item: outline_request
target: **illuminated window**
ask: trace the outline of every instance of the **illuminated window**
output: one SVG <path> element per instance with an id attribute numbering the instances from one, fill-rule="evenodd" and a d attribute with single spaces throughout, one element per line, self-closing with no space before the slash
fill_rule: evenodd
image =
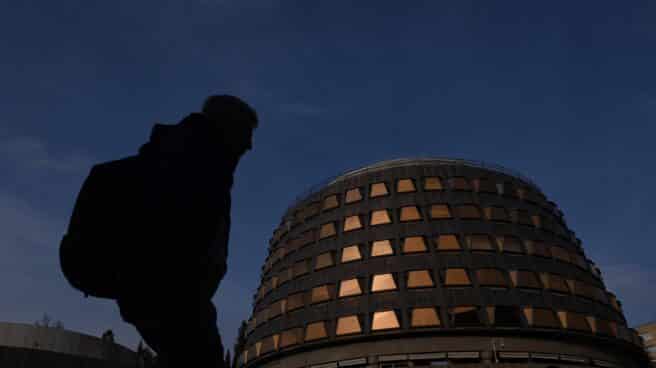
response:
<path id="1" fill-rule="evenodd" d="M 403 241 L 402 249 L 403 253 L 409 253 L 426 252 L 427 248 L 423 237 L 419 236 L 412 237 L 406 237 Z"/>
<path id="2" fill-rule="evenodd" d="M 515 190 L 515 194 L 517 198 L 521 199 L 525 199 L 526 193 L 526 189 L 524 188 L 516 188 Z"/>
<path id="3" fill-rule="evenodd" d="M 457 268 L 453 268 L 449 269 L 446 269 L 444 283 L 445 281 L 445 286 L 470 286 L 471 282 L 469 277 L 465 269 Z"/>
<path id="4" fill-rule="evenodd" d="M 287 299 L 286 308 L 287 312 L 300 308 L 304 307 L 304 297 L 305 293 L 303 292 L 298 292 L 300 293 L 293 294 L 288 296 Z"/>
<path id="5" fill-rule="evenodd" d="M 359 216 L 355 215 L 357 216 L 350 216 L 345 218 L 344 221 L 344 232 L 360 229 L 363 227 Z"/>
<path id="6" fill-rule="evenodd" d="M 315 268 L 315 270 L 317 270 L 329 267 L 334 265 L 334 260 L 332 252 L 327 252 L 321 254 L 317 256 Z"/>
<path id="7" fill-rule="evenodd" d="M 339 288 L 339 297 L 345 297 L 357 295 L 362 295 L 362 291 L 358 278 L 353 278 L 355 279 L 341 280 Z"/>
<path id="8" fill-rule="evenodd" d="M 378 210 L 372 211 L 371 216 L 370 225 L 374 226 L 377 225 L 388 224 L 392 222 L 390 217 L 389 214 L 388 210 L 384 209 L 382 210 Z"/>
<path id="9" fill-rule="evenodd" d="M 371 197 L 377 197 L 384 196 L 389 194 L 389 192 L 385 183 L 381 182 L 382 183 L 375 183 L 371 185 L 370 196 Z"/>
<path id="10" fill-rule="evenodd" d="M 363 199 L 361 192 L 359 188 L 355 188 L 348 190 L 346 193 L 345 199 L 345 203 L 352 203 L 360 201 Z"/>
<path id="11" fill-rule="evenodd" d="M 557 292 L 568 294 L 570 291 L 567 284 L 566 279 L 558 275 L 554 274 L 544 273 L 540 274 L 540 278 L 546 289 Z"/>
<path id="12" fill-rule="evenodd" d="M 540 257 L 550 258 L 551 256 L 548 245 L 547 247 L 543 242 L 537 241 L 526 240 L 525 243 L 527 250 L 527 254 Z"/>
<path id="13" fill-rule="evenodd" d="M 441 326 L 441 322 L 436 309 L 431 307 L 427 307 L 425 308 L 413 308 L 411 312 L 411 327 L 436 327 Z"/>
<path id="14" fill-rule="evenodd" d="M 529 326 L 537 327 L 550 328 L 555 328 L 557 329 L 561 327 L 558 319 L 555 314 L 552 310 L 539 308 L 525 307 L 523 311 Z"/>
<path id="15" fill-rule="evenodd" d="M 551 252 L 553 256 L 553 258 L 557 259 L 557 260 L 569 263 L 571 262 L 569 252 L 563 248 L 558 246 L 555 246 L 551 247 Z"/>
<path id="16" fill-rule="evenodd" d="M 335 224 L 331 222 L 332 223 L 328 223 L 321 225 L 320 232 L 320 236 L 319 234 L 320 239 L 331 237 L 336 235 L 336 229 Z"/>
<path id="17" fill-rule="evenodd" d="M 480 269 L 476 271 L 476 272 L 479 283 L 482 286 L 486 286 L 499 287 L 508 288 L 508 283 L 501 270 L 495 269 Z"/>
<path id="18" fill-rule="evenodd" d="M 351 316 L 347 316 L 338 318 L 337 322 L 336 335 L 340 336 L 345 335 L 359 333 L 361 332 L 361 327 L 359 319 L 356 315 Z"/>
<path id="19" fill-rule="evenodd" d="M 488 319 L 490 324 L 499 327 L 521 327 L 521 316 L 520 309 L 515 306 L 491 306 L 486 308 Z"/>
<path id="20" fill-rule="evenodd" d="M 480 234 L 475 235 L 470 235 L 466 237 L 467 243 L 470 249 L 474 251 L 493 251 L 494 249 L 491 241 L 488 235 Z"/>
<path id="21" fill-rule="evenodd" d="M 449 311 L 450 322 L 452 327 L 465 327 L 480 326 L 481 324 L 480 317 L 478 312 L 478 308 L 473 306 L 460 306 L 458 307 L 450 308 Z"/>
<path id="22" fill-rule="evenodd" d="M 520 240 L 518 238 L 511 236 L 506 236 L 504 237 L 498 237 L 496 238 L 499 248 L 502 252 L 515 253 L 523 253 L 522 248 Z"/>
<path id="23" fill-rule="evenodd" d="M 437 245 L 437 251 L 449 251 L 460 250 L 462 249 L 460 243 L 458 239 L 455 235 L 441 235 L 436 239 Z"/>
<path id="24" fill-rule="evenodd" d="M 450 211 L 448 206 L 444 204 L 435 204 L 430 207 L 430 217 L 433 219 L 448 219 L 452 218 Z"/>
<path id="25" fill-rule="evenodd" d="M 589 332 L 592 331 L 584 315 L 576 313 L 564 311 L 559 311 L 558 316 L 563 327 L 567 329 Z"/>
<path id="26" fill-rule="evenodd" d="M 462 205 L 460 206 L 456 206 L 456 212 L 461 219 L 480 219 L 481 215 L 479 210 L 476 206 L 472 205 Z"/>
<path id="27" fill-rule="evenodd" d="M 510 275 L 514 286 L 518 288 L 527 288 L 540 289 L 541 286 L 535 273 L 530 271 L 510 271 Z"/>
<path id="28" fill-rule="evenodd" d="M 311 292 L 311 303 L 318 303 L 327 301 L 331 299 L 331 289 L 332 289 L 331 285 L 323 285 L 315 287 L 314 287 Z"/>
<path id="29" fill-rule="evenodd" d="M 298 277 L 305 274 L 309 272 L 308 265 L 308 260 L 304 260 L 297 262 L 294 264 L 294 268 L 293 273 L 294 278 Z"/>
<path id="30" fill-rule="evenodd" d="M 325 198 L 324 197 L 323 206 L 323 210 L 328 210 L 333 209 L 339 207 L 339 201 L 337 195 L 331 195 Z"/>
<path id="31" fill-rule="evenodd" d="M 303 332 L 302 328 L 293 328 L 295 329 L 290 329 L 282 332 L 280 340 L 280 348 L 284 348 L 286 347 L 295 345 L 300 343 L 302 338 L 302 334 Z"/>
<path id="32" fill-rule="evenodd" d="M 433 287 L 434 283 L 431 275 L 429 270 L 416 270 L 414 271 L 408 271 L 407 276 L 407 288 L 411 289 L 412 288 L 418 288 Z"/>
<path id="33" fill-rule="evenodd" d="M 397 329 L 401 327 L 400 326 L 396 312 L 392 310 L 387 311 L 374 312 L 372 320 L 372 331 L 393 329 Z"/>
<path id="34" fill-rule="evenodd" d="M 361 253 L 358 245 L 351 245 L 353 246 L 348 246 L 342 249 L 341 263 L 345 263 L 362 259 Z"/>
<path id="35" fill-rule="evenodd" d="M 426 191 L 443 190 L 441 179 L 437 177 L 428 177 L 424 179 L 424 190 Z"/>
<path id="36" fill-rule="evenodd" d="M 509 221 L 508 216 L 504 208 L 502 207 L 486 207 L 488 208 L 484 208 L 484 212 L 486 219 L 491 220 L 489 221 L 507 222 Z"/>
<path id="37" fill-rule="evenodd" d="M 542 226 L 542 223 L 540 215 L 532 215 L 531 218 L 532 223 L 534 227 L 539 228 L 543 227 Z"/>
<path id="38" fill-rule="evenodd" d="M 285 313 L 286 300 L 282 299 L 271 304 L 269 310 L 269 319 L 272 319 L 284 313 Z"/>
<path id="39" fill-rule="evenodd" d="M 305 335 L 305 341 L 312 341 L 321 339 L 327 337 L 327 332 L 325 322 L 321 321 L 313 323 L 307 325 Z"/>
<path id="40" fill-rule="evenodd" d="M 422 217 L 420 213 L 418 208 L 415 206 L 405 206 L 407 207 L 402 207 L 400 211 L 400 221 L 403 222 L 417 221 L 422 219 Z"/>
<path id="41" fill-rule="evenodd" d="M 467 191 L 471 190 L 470 186 L 466 178 L 462 177 L 451 177 L 453 178 L 449 178 L 449 182 L 451 190 L 463 191 Z"/>
<path id="42" fill-rule="evenodd" d="M 381 274 L 375 275 L 373 277 L 371 289 L 372 292 L 379 292 L 393 290 L 397 289 L 396 283 L 392 274 Z"/>
<path id="43" fill-rule="evenodd" d="M 397 181 L 397 192 L 400 193 L 415 192 L 416 188 L 413 180 L 411 179 L 401 179 Z"/>
<path id="44" fill-rule="evenodd" d="M 482 178 L 474 180 L 474 185 L 476 192 L 490 193 L 497 194 L 497 190 L 496 183 L 490 179 Z"/>
<path id="45" fill-rule="evenodd" d="M 371 257 L 383 256 L 392 255 L 394 254 L 392 246 L 390 240 L 379 240 L 373 242 L 371 248 Z"/>

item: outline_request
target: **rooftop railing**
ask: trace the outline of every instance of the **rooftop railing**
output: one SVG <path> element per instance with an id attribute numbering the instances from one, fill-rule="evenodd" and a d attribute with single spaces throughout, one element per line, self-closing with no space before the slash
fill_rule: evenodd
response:
<path id="1" fill-rule="evenodd" d="M 459 165 L 485 169 L 494 171 L 514 177 L 532 186 L 541 191 L 540 187 L 531 179 L 518 171 L 495 164 L 482 161 L 464 159 L 444 158 L 404 158 L 398 159 L 383 161 L 355 169 L 347 170 L 340 174 L 329 177 L 311 186 L 296 197 L 292 204 L 287 209 L 285 213 L 324 188 L 340 181 L 354 176 L 386 169 L 399 167 L 420 165 L 424 164 L 437 165 Z"/>

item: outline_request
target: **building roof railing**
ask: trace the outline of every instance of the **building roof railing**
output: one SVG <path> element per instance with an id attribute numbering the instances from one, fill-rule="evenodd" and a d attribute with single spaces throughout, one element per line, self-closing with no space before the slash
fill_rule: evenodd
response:
<path id="1" fill-rule="evenodd" d="M 379 162 L 359 168 L 347 170 L 337 175 L 332 176 L 313 185 L 299 194 L 288 208 L 286 212 L 293 208 L 325 187 L 354 176 L 386 169 L 399 167 L 420 165 L 424 164 L 437 165 L 459 165 L 485 169 L 502 173 L 517 178 L 541 191 L 540 187 L 531 179 L 525 175 L 515 170 L 500 165 L 477 160 L 461 159 L 455 158 L 427 157 L 425 158 L 405 158 L 389 160 Z"/>

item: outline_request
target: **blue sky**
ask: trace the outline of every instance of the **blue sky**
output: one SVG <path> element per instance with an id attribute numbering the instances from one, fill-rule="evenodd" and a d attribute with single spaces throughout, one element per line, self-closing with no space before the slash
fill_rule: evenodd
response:
<path id="1" fill-rule="evenodd" d="M 286 207 L 304 188 L 345 170 L 386 159 L 417 156 L 445 156 L 484 160 L 516 169 L 533 178 L 564 211 L 568 222 L 582 240 L 588 256 L 602 267 L 608 287 L 619 295 L 632 325 L 656 319 L 656 256 L 654 146 L 656 111 L 656 2 L 650 1 L 411 1 L 270 1 L 197 0 L 177 1 L 59 1 L 6 0 L 0 6 L 0 49 L 0 225 L 0 321 L 33 322 L 46 312 L 69 328 L 97 335 L 112 327 L 119 341 L 133 348 L 139 340 L 132 327 L 122 322 L 112 301 L 86 299 L 69 287 L 58 270 L 57 250 L 79 188 L 92 164 L 135 154 L 155 122 L 174 123 L 198 108 L 209 93 L 234 93 L 256 107 L 262 121 L 254 139 L 255 149 L 241 160 L 233 192 L 233 222 L 229 272 L 215 299 L 225 345 L 231 348 L 240 319 L 247 318 L 270 236 Z"/>

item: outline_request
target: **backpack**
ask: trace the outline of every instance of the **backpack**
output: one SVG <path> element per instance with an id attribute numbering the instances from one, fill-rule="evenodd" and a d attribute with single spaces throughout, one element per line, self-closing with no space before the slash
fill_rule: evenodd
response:
<path id="1" fill-rule="evenodd" d="M 83 184 L 76 200 L 67 232 L 62 238 L 59 249 L 60 267 L 67 281 L 76 289 L 84 293 L 85 297 L 92 296 L 100 298 L 118 299 L 120 270 L 126 259 L 124 252 L 126 248 L 125 241 L 130 233 L 130 229 L 138 215 L 133 213 L 131 205 L 139 197 L 138 161 L 136 155 L 127 158 L 100 164 L 93 167 Z"/>

